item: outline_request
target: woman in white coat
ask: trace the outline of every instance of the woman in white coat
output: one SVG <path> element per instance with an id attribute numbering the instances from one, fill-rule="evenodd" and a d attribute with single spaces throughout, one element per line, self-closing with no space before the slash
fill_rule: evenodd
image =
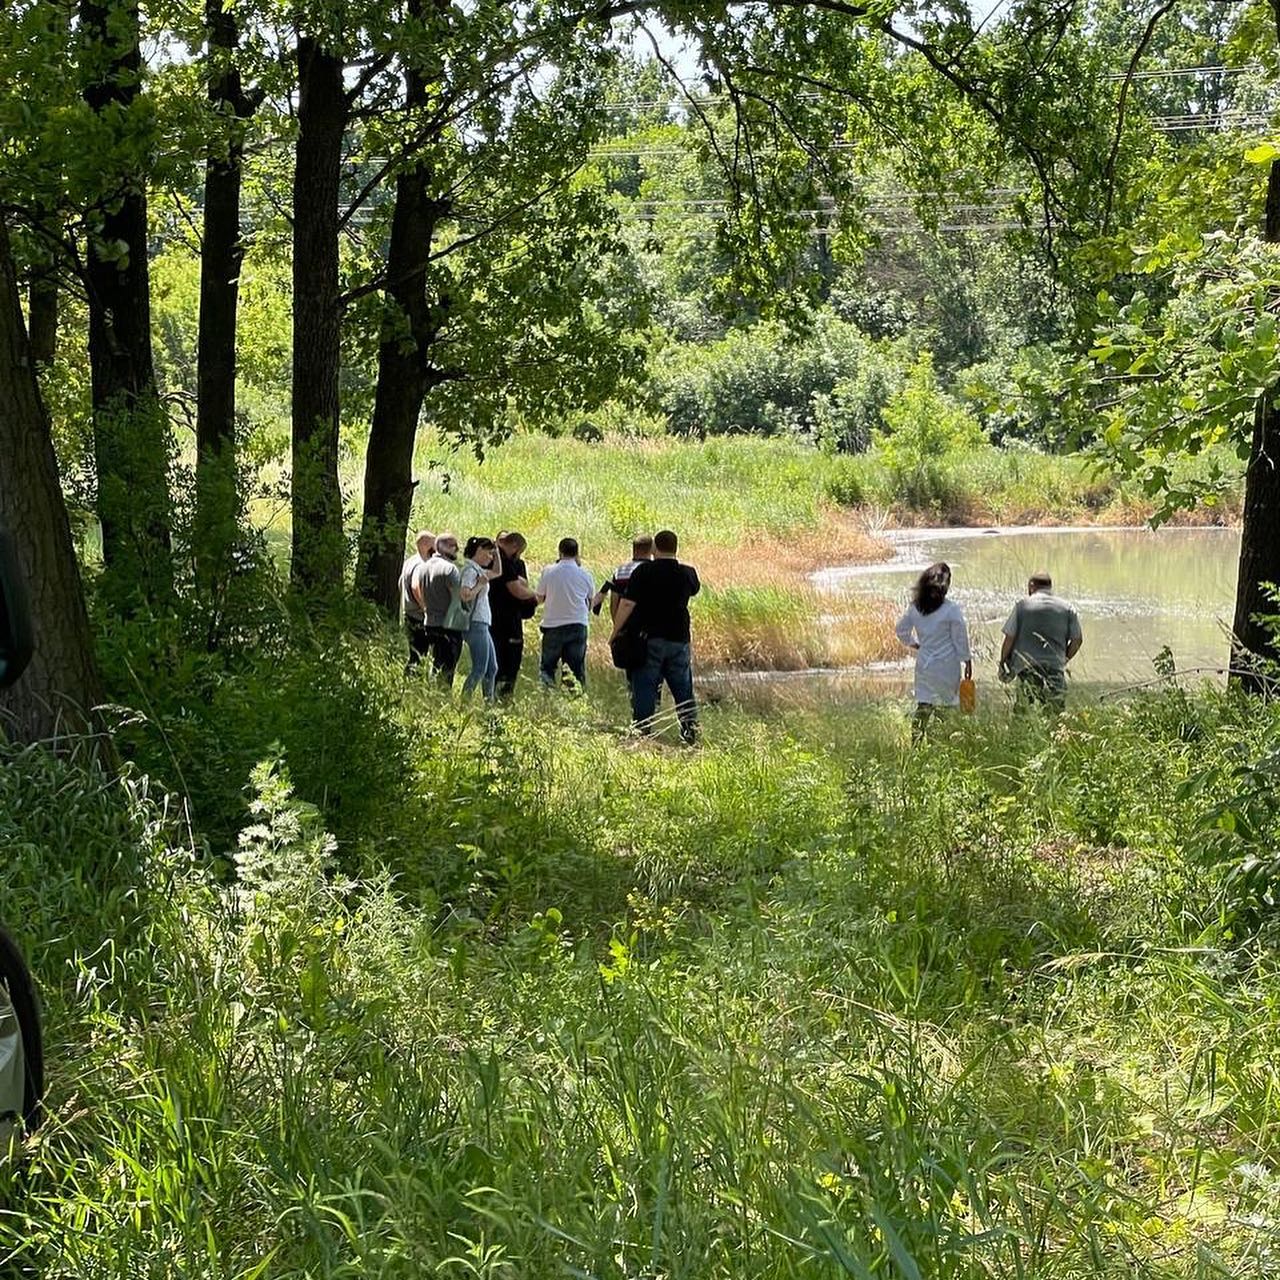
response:
<path id="1" fill-rule="evenodd" d="M 895 628 L 898 639 L 916 654 L 914 689 L 917 706 L 912 738 L 918 739 L 940 707 L 958 707 L 960 680 L 972 678 L 972 660 L 967 627 L 959 606 L 947 598 L 951 580 L 951 569 L 944 563 L 935 563 L 922 573 L 913 591 L 913 599 Z"/>

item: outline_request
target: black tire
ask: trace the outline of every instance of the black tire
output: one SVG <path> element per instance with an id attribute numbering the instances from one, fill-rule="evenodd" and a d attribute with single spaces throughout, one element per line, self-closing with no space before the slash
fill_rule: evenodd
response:
<path id="1" fill-rule="evenodd" d="M 43 1051 L 39 998 L 30 971 L 17 944 L 5 930 L 0 929 L 0 982 L 7 986 L 23 1040 L 25 1069 L 24 1120 L 26 1132 L 33 1132 L 39 1125 L 42 1118 L 42 1102 L 44 1086 Z"/>

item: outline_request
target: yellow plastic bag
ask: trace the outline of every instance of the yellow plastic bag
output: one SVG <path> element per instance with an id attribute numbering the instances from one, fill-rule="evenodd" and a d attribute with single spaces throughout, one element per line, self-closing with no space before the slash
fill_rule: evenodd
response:
<path id="1" fill-rule="evenodd" d="M 972 678 L 961 679 L 959 686 L 959 705 L 963 714 L 973 714 L 976 708 L 976 685 Z"/>

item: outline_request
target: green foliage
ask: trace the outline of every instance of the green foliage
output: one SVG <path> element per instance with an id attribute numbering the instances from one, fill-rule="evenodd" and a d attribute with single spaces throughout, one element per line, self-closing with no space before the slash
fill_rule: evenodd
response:
<path id="1" fill-rule="evenodd" d="M 871 477 L 866 467 L 850 459 L 842 459 L 827 472 L 823 484 L 824 496 L 839 507 L 858 508 L 868 505 L 872 497 Z"/>
<path id="2" fill-rule="evenodd" d="M 1280 772 L 1280 746 L 1274 726 L 1267 722 L 1237 741 L 1226 744 L 1185 781 L 1179 791 L 1179 800 L 1199 806 L 1201 811 L 1190 835 L 1189 846 L 1218 876 L 1222 914 L 1238 929 L 1247 932 L 1263 927 L 1272 933 L 1276 924 L 1276 910 L 1280 903 L 1280 857 L 1276 853 L 1280 830 L 1280 802 L 1276 785 Z M 1267 619 L 1274 628 L 1277 619 Z"/>
<path id="3" fill-rule="evenodd" d="M 249 783 L 254 795 L 247 809 L 254 822 L 240 831 L 235 858 L 236 875 L 245 909 L 251 913 L 266 911 L 306 911 L 318 893 L 324 889 L 336 846 L 332 837 L 323 830 L 323 821 L 317 808 L 295 799 L 287 767 L 279 759 L 259 762 L 250 772 Z"/>
<path id="4" fill-rule="evenodd" d="M 824 436 L 837 448 L 865 447 L 864 433 L 891 376 L 882 354 L 853 326 L 823 312 L 808 335 L 791 339 L 779 325 L 766 323 L 733 332 L 715 343 L 677 348 L 655 356 L 653 396 L 657 405 L 668 415 L 672 432 L 697 438 L 727 434 Z"/>
<path id="5" fill-rule="evenodd" d="M 1172 462 L 1226 445 L 1248 458 L 1253 417 L 1260 397 L 1271 392 L 1280 376 L 1280 357 L 1271 299 L 1279 283 L 1280 248 L 1249 234 L 1193 234 L 1184 229 L 1169 233 L 1161 242 L 1135 251 L 1131 269 L 1159 284 L 1154 297 L 1141 291 L 1123 304 L 1105 295 L 1099 297 L 1100 321 L 1088 362 L 1081 370 L 1091 387 L 1102 381 L 1113 392 L 1103 404 L 1098 450 L 1123 469 L 1139 477 L 1147 493 L 1161 502 L 1161 515 L 1220 497 L 1232 473 L 1211 467 L 1193 486 L 1172 484 Z"/>
<path id="6" fill-rule="evenodd" d="M 188 794 L 199 826 L 219 855 L 232 852 L 244 805 L 244 789 L 252 767 L 278 751 L 301 800 L 325 806 L 326 820 L 351 858 L 359 857 L 359 834 L 372 828 L 377 813 L 401 814 L 400 797 L 410 772 L 404 728 L 392 717 L 364 714 L 366 708 L 390 709 L 386 691 L 397 684 L 387 661 L 387 639 L 365 615 L 317 620 L 289 615 L 275 571 L 260 565 L 235 583 L 235 593 L 222 603 L 235 614 L 223 620 L 218 647 L 206 647 L 209 605 L 203 600 L 183 601 L 172 615 L 156 619 L 98 617 L 101 668 L 109 693 L 123 708 L 116 734 L 122 751 L 170 787 Z M 411 816 L 406 812 L 399 827 L 403 841 L 412 842 Z M 391 839 L 392 821 L 379 838 Z"/>
<path id="7" fill-rule="evenodd" d="M 875 433 L 883 425 L 882 412 L 902 386 L 904 375 L 903 365 L 897 355 L 880 347 L 867 347 L 853 373 L 838 379 L 829 396 L 819 391 L 813 396 L 815 438 L 820 447 L 839 453 L 860 453 L 868 448 Z"/>
<path id="8" fill-rule="evenodd" d="M 918 358 L 901 390 L 886 405 L 882 414 L 884 428 L 875 435 L 875 448 L 897 491 L 910 506 L 922 509 L 939 506 L 947 500 L 948 470 L 958 457 L 977 448 L 986 441 L 979 424 L 966 410 L 938 387 L 931 356 L 926 353 Z"/>
<path id="9" fill-rule="evenodd" d="M 242 267 L 238 306 L 237 341 L 237 404 L 247 428 L 257 434 L 282 432 L 287 429 L 292 317 L 288 264 L 281 261 L 270 246 L 259 247 L 251 246 Z M 190 403 L 195 396 L 200 275 L 199 257 L 190 245 L 174 242 L 153 258 L 151 265 L 153 327 L 158 381 L 162 390 L 181 403 Z"/>
<path id="10" fill-rule="evenodd" d="M 1250 1173 L 1276 1105 L 1269 1075 L 1280 1019 L 1265 954 L 1232 940 L 1219 919 L 1214 877 L 1187 839 L 1222 795 L 1218 784 L 1184 785 L 1204 769 L 1267 761 L 1276 716 L 1215 693 L 1176 693 L 1075 711 L 1053 727 L 990 710 L 911 751 L 898 714 L 784 702 L 762 719 L 713 708 L 699 754 L 637 748 L 609 731 L 610 705 L 537 701 L 491 718 L 376 680 L 346 720 L 402 718 L 423 766 L 399 802 L 412 808 L 416 843 L 378 840 L 398 812 L 369 810 L 354 880 L 332 878 L 326 797 L 316 810 L 297 799 L 277 755 L 253 763 L 237 869 L 193 855 L 155 791 L 34 750 L 5 753 L 0 824 L 10 855 L 5 906 L 41 976 L 51 1036 L 51 1122 L 20 1168 L 5 1168 L 0 1244 L 14 1264 L 48 1275 L 351 1275 L 633 1273 L 796 1280 L 818 1270 L 1043 1280 L 1129 1273 L 1132 1257 L 1155 1255 L 1144 1273 L 1173 1280 L 1209 1252 L 1223 1271 L 1247 1274 L 1257 1243 L 1220 1209 L 1274 1210 L 1270 1186 Z M 1195 1176 L 1196 1196 L 1169 1199 L 1168 1179 Z M 330 781 L 357 762 L 330 760 Z"/>

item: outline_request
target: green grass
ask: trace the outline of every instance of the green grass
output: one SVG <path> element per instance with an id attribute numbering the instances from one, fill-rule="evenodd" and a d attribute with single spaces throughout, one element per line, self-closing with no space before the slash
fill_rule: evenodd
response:
<path id="1" fill-rule="evenodd" d="M 911 505 L 903 480 L 890 474 L 879 454 L 834 457 L 793 440 L 729 437 L 697 442 L 664 437 L 612 437 L 599 444 L 523 432 L 487 454 L 483 461 L 426 439 L 419 451 L 411 528 L 450 529 L 461 536 L 516 528 L 531 540 L 526 560 L 533 574 L 554 559 L 561 536 L 578 537 L 585 563 L 600 581 L 628 556 L 632 535 L 668 526 L 680 533 L 683 555 L 698 566 L 707 589 L 696 607 L 699 653 L 704 667 L 774 669 L 855 665 L 897 655 L 880 606 L 843 604 L 850 615 L 835 629 L 823 620 L 833 606 L 810 586 L 807 575 L 815 568 L 875 560 L 888 552 L 874 531 L 895 523 L 1138 523 L 1151 513 L 1151 502 L 1131 488 L 1097 474 L 1082 457 L 1045 455 L 1023 448 L 971 450 L 930 464 Z M 271 533 L 281 557 L 287 553 L 288 510 L 276 504 Z M 353 501 L 359 489 L 354 450 L 344 484 Z M 1199 519 L 1233 512 L 1232 498 L 1220 509 L 1200 511 Z"/>
<path id="2" fill-rule="evenodd" d="M 598 444 L 522 433 L 489 452 L 483 461 L 427 442 L 419 451 L 415 473 L 421 477 L 411 523 L 433 529 L 449 527 L 465 536 L 470 531 L 517 527 L 529 537 L 534 560 L 553 558 L 556 541 L 567 533 L 580 538 L 587 558 L 607 568 L 624 555 L 632 533 L 673 526 L 691 547 L 750 550 L 762 540 L 797 541 L 822 532 L 838 508 L 876 523 L 887 517 L 948 523 L 1104 521 L 1141 520 L 1152 505 L 1137 490 L 1099 473 L 1080 455 L 1046 455 L 1024 448 L 984 448 L 947 458 L 937 465 L 937 491 L 914 508 L 875 452 L 853 457 L 832 456 L 795 441 L 728 436 L 700 442 L 666 438 L 615 437 Z"/>
<path id="3" fill-rule="evenodd" d="M 516 528 L 527 534 L 538 557 L 553 557 L 556 540 L 568 532 L 581 538 L 585 552 L 607 565 L 626 556 L 632 534 L 672 526 L 692 545 L 736 547 L 763 533 L 781 537 L 817 527 L 823 518 L 825 457 L 796 443 L 747 438 L 690 443 L 671 439 L 617 439 L 598 444 L 524 433 L 488 453 L 483 463 L 465 452 L 446 456 L 429 446 L 419 451 L 418 475 L 434 460 L 440 464 L 418 491 L 413 520 L 430 528 L 449 526 L 464 532 L 475 529 Z"/>
<path id="4" fill-rule="evenodd" d="M 956 453 L 927 463 L 906 476 L 891 473 L 876 450 L 857 456 L 828 460 L 822 482 L 830 497 L 844 505 L 868 508 L 901 523 L 982 524 L 1140 523 L 1151 517 L 1156 505 L 1137 483 L 1101 469 L 1085 455 L 1042 453 L 1015 443 L 1005 447 L 988 446 Z M 1242 465 L 1227 448 L 1180 460 L 1171 467 L 1170 485 L 1176 489 L 1205 488 L 1215 462 L 1228 479 L 1225 492 L 1182 517 L 1198 521 L 1229 521 L 1238 517 L 1243 475 Z"/>
<path id="5" fill-rule="evenodd" d="M 8 751 L 0 771 L 0 834 L 7 855 L 5 908 L 45 984 L 51 1040 L 51 1119 L 4 1190 L 0 1243 L 14 1273 L 58 1277 L 812 1277 L 1270 1276 L 1280 1195 L 1274 1166 L 1280 1002 L 1266 925 L 1234 908 L 1221 875 L 1197 855 L 1197 824 L 1229 789 L 1232 763 L 1259 755 L 1280 728 L 1273 712 L 1210 693 L 1080 707 L 1055 726 L 990 709 L 912 751 L 902 710 L 796 699 L 763 714 L 709 707 L 698 752 L 622 737 L 618 696 L 526 698 L 497 719 L 400 684 L 374 646 L 295 652 L 299 683 L 282 689 L 230 662 L 211 684 L 251 689 L 263 736 L 310 678 L 345 726 L 335 753 L 331 717 L 281 719 L 283 761 L 253 770 L 254 810 L 228 790 L 216 815 L 197 803 L 195 833 L 135 772 L 119 783 L 35 751 Z M 200 699 L 190 671 L 152 684 L 152 718 L 133 727 L 130 753 L 162 782 L 204 777 L 249 758 L 248 729 L 209 713 L 199 733 L 175 733 Z M 245 837 L 215 836 L 236 808 Z M 1199 790 L 1184 784 L 1217 763 L 1225 770 Z M 320 673 L 341 659 L 343 685 L 324 686 Z"/>

